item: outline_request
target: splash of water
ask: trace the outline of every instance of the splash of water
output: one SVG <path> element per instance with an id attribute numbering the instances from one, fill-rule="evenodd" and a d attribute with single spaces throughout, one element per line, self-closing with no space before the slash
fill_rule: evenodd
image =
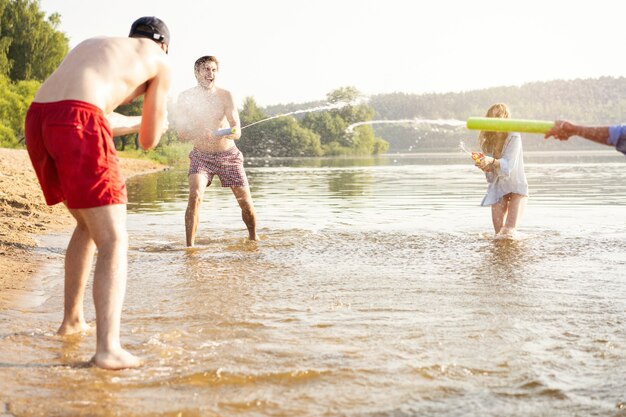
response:
<path id="1" fill-rule="evenodd" d="M 459 144 L 459 150 L 471 156 L 472 155 L 472 151 L 466 146 L 464 141 L 462 139 Z"/>
<path id="2" fill-rule="evenodd" d="M 384 124 L 403 124 L 422 125 L 420 124 L 429 125 L 435 125 L 446 126 L 455 128 L 458 127 L 465 126 L 465 122 L 459 120 L 453 119 L 434 119 L 436 120 L 415 118 L 413 119 L 385 120 L 373 120 L 354 123 L 348 126 L 345 133 L 352 133 L 354 129 L 359 126 L 365 125 Z"/>
<path id="3" fill-rule="evenodd" d="M 356 105 L 361 104 L 361 100 L 355 100 L 357 101 L 331 103 L 326 105 L 311 108 L 307 109 L 296 110 L 291 112 L 275 115 L 249 124 L 241 128 L 242 130 L 257 124 L 278 118 L 293 115 L 305 113 L 321 111 L 339 109 L 348 106 Z"/>

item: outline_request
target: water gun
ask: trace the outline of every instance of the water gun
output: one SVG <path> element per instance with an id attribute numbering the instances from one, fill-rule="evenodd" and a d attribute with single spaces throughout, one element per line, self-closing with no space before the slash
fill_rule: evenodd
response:
<path id="1" fill-rule="evenodd" d="M 497 132 L 514 132 L 537 133 L 546 133 L 554 126 L 554 122 L 550 121 L 534 120 L 497 118 L 483 117 L 471 117 L 467 119 L 466 125 L 469 130 L 477 130 Z"/>
<path id="2" fill-rule="evenodd" d="M 232 128 L 230 127 L 226 128 L 224 128 L 217 130 L 213 132 L 213 136 L 223 136 L 231 134 L 235 134 L 237 132 L 237 128 L 235 127 Z"/>
<path id="3" fill-rule="evenodd" d="M 485 157 L 485 156 L 483 153 L 479 152 L 471 152 L 471 156 L 475 163 L 476 161 L 476 163 L 481 159 Z"/>

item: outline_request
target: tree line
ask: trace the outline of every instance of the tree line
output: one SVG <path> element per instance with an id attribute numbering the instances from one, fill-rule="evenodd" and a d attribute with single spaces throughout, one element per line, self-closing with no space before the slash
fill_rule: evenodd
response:
<path id="1" fill-rule="evenodd" d="M 60 23 L 60 14 L 54 13 L 47 17 L 40 9 L 38 1 L 28 0 L 0 0 L 0 147 L 23 147 L 23 130 L 25 113 L 40 85 L 57 67 L 69 50 L 69 41 L 65 34 L 58 30 Z"/>
<path id="2" fill-rule="evenodd" d="M 493 104 L 500 102 L 507 103 L 514 118 L 548 120 L 565 119 L 584 124 L 597 125 L 607 125 L 626 122 L 626 77 L 601 77 L 593 79 L 559 80 L 527 83 L 520 86 L 497 87 L 463 92 L 420 94 L 411 94 L 399 92 L 374 95 L 369 98 L 368 104 L 374 111 L 373 120 L 397 121 L 417 119 L 434 120 L 440 119 L 444 120 L 453 119 L 462 122 L 469 117 L 485 115 L 487 109 Z M 373 124 L 374 134 L 385 138 L 389 144 L 388 152 L 395 153 L 455 151 L 461 140 L 474 145 L 478 133 L 463 128 L 453 129 L 445 126 L 413 123 Z M 526 135 L 525 148 L 533 150 L 564 149 L 557 141 L 542 141 L 540 135 Z M 319 102 L 268 106 L 264 111 L 269 115 L 294 111 L 296 109 L 318 106 Z M 569 149 L 598 149 L 596 144 L 575 138 L 570 141 Z"/>
<path id="3" fill-rule="evenodd" d="M 62 17 L 56 12 L 47 17 L 41 9 L 38 0 L 0 0 L 0 147 L 23 147 L 25 113 L 41 83 L 56 69 L 69 50 L 69 39 L 59 29 Z M 369 154 L 386 152 L 388 146 L 387 142 L 376 137 L 371 126 L 357 127 L 350 135 L 345 132 L 351 124 L 370 119 L 375 112 L 366 105 L 355 105 L 324 112 L 306 115 L 302 121 L 289 117 L 280 118 L 247 129 L 239 145 L 249 156 L 312 156 L 350 154 Z M 251 96 L 244 104 L 241 114 L 243 124 L 249 124 L 266 118 L 266 114 L 255 103 Z M 328 101 L 335 103 L 352 100 L 360 94 L 353 87 L 344 87 L 327 94 Z M 127 115 L 140 115 L 143 102 L 140 98 L 134 102 L 120 107 L 115 110 Z M 115 138 L 116 148 L 125 149 L 127 145 L 137 147 L 136 134 Z M 170 146 L 177 143 L 175 131 L 169 130 L 159 146 Z"/>
<path id="4" fill-rule="evenodd" d="M 454 119 L 462 121 L 471 116 L 482 116 L 490 105 L 499 102 L 508 104 L 515 118 L 552 120 L 561 118 L 587 124 L 604 125 L 626 121 L 626 78 L 602 77 L 595 79 L 562 80 L 529 83 L 521 86 L 499 87 L 463 92 L 423 94 L 391 93 L 374 95 L 365 102 L 357 100 L 362 96 L 355 87 L 342 87 L 328 93 L 325 101 L 258 106 L 253 97 L 246 98 L 240 111 L 241 122 L 245 129 L 238 145 L 247 156 L 304 156 L 367 155 L 389 152 L 449 151 L 457 148 L 460 139 L 470 143 L 477 134 L 466 130 L 411 123 L 383 124 L 367 124 L 376 120 L 398 121 L 406 119 Z M 25 113 L 41 83 L 55 70 L 69 50 L 69 39 L 60 29 L 61 17 L 56 12 L 47 17 L 36 0 L 0 0 L 0 147 L 23 147 L 23 129 Z M 116 110 L 121 113 L 134 116 L 141 113 L 142 102 L 141 98 Z M 178 139 L 173 124 L 159 146 L 176 146 Z M 118 149 L 136 145 L 136 135 L 115 138 Z M 544 149 L 557 147 L 556 142 L 532 141 L 525 141 L 525 147 Z M 326 105 L 331 108 L 324 111 L 301 112 L 295 115 L 281 115 Z M 579 140 L 577 147 L 589 147 L 594 144 Z"/>
<path id="5" fill-rule="evenodd" d="M 252 97 L 247 97 L 240 113 L 241 124 L 245 129 L 239 142 L 239 146 L 243 153 L 252 156 L 271 156 L 275 157 L 300 156 L 370 155 L 384 153 L 388 150 L 388 142 L 375 134 L 371 125 L 362 125 L 349 129 L 352 125 L 371 120 L 375 112 L 368 104 L 358 104 L 357 99 L 362 95 L 355 87 L 343 87 L 327 93 L 328 110 L 304 112 L 302 117 L 298 119 L 292 116 L 279 117 L 260 123 L 255 123 L 280 114 L 271 116 L 258 106 Z"/>

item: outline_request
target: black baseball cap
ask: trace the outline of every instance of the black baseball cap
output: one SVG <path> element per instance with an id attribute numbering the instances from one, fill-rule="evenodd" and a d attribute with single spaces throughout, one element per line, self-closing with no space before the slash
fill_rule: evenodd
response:
<path id="1" fill-rule="evenodd" d="M 170 33 L 166 24 L 158 18 L 153 16 L 145 16 L 136 20 L 131 26 L 129 37 L 138 36 L 145 37 L 153 40 L 158 43 L 163 43 L 169 46 L 170 38 Z"/>

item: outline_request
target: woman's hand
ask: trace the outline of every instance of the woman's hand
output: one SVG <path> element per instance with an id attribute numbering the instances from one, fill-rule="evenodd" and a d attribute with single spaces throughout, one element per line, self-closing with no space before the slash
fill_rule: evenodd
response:
<path id="1" fill-rule="evenodd" d="M 484 157 L 480 159 L 476 162 L 476 166 L 480 168 L 483 172 L 491 172 L 495 170 L 497 160 L 495 158 L 487 156 L 484 156 Z"/>

